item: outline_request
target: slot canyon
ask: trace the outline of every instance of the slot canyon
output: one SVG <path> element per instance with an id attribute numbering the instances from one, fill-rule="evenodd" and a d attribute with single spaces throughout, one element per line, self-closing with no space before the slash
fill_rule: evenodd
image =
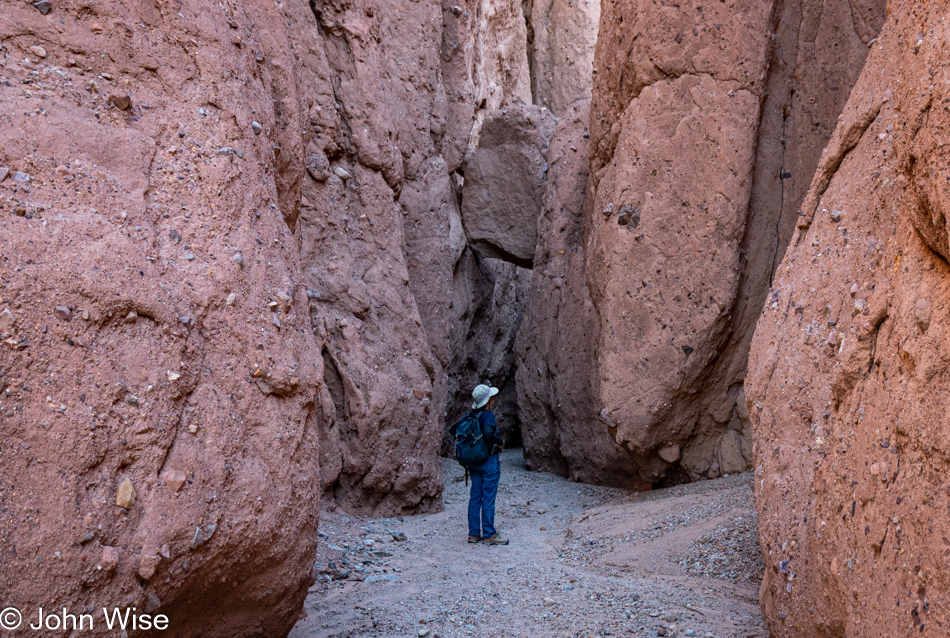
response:
<path id="1" fill-rule="evenodd" d="M 506 573 L 603 558 L 594 537 L 616 541 L 596 586 L 621 588 L 654 572 L 645 517 L 703 523 L 670 560 L 692 575 L 692 552 L 723 525 L 747 558 L 735 607 L 713 610 L 722 633 L 698 634 L 664 612 L 626 612 L 633 626 L 602 635 L 850 638 L 946 635 L 950 602 L 950 435 L 942 435 L 950 392 L 950 314 L 950 147 L 949 2 L 937 0 L 149 0 L 5 0 L 0 18 L 0 609 L 131 607 L 170 618 L 169 636 L 500 635 L 466 622 L 385 630 L 365 618 L 333 634 L 327 627 L 370 578 L 324 567 L 357 551 L 329 534 L 368 534 L 359 549 L 370 553 L 372 529 L 403 524 L 423 538 L 463 534 L 464 491 L 449 428 L 469 410 L 473 387 L 486 381 L 500 389 L 494 407 L 516 493 L 498 507 L 502 517 L 550 516 L 502 551 L 524 554 Z M 435 545 L 417 550 L 444 568 L 468 547 Z M 528 624 L 504 635 L 590 635 Z M 583 587 L 578 570 L 560 575 L 560 596 Z M 670 577 L 654 594 L 671 599 L 683 583 Z M 759 627 L 728 634 L 729 613 Z M 567 603 L 540 593 L 540 613 Z M 96 635 L 154 635 L 142 628 L 110 633 L 97 625 Z M 708 573 L 689 586 L 717 589 Z"/>

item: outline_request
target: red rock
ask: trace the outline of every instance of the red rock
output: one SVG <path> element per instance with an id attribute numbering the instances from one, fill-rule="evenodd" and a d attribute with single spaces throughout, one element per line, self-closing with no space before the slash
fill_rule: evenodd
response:
<path id="1" fill-rule="evenodd" d="M 180 491 L 186 482 L 187 476 L 185 472 L 181 470 L 168 470 L 162 473 L 161 478 L 172 491 L 176 493 Z"/>
<path id="2" fill-rule="evenodd" d="M 802 207 L 802 216 L 774 281 L 775 295 L 765 307 L 752 343 L 746 389 L 757 449 L 756 497 L 762 553 L 767 562 L 760 597 L 772 637 L 939 635 L 948 622 L 950 591 L 945 587 L 947 539 L 946 408 L 950 394 L 944 375 L 950 318 L 944 310 L 950 302 L 946 278 L 948 204 L 945 173 L 950 154 L 945 138 L 950 115 L 944 106 L 950 99 L 944 77 L 949 3 L 900 1 L 887 3 L 889 15 L 822 157 Z M 823 331 L 829 319 L 837 320 L 841 352 L 832 360 L 806 338 L 810 332 Z M 823 210 L 842 207 L 847 213 L 847 236 Z M 787 577 L 774 568 L 783 560 L 795 575 L 793 592 L 787 590 Z M 867 303 L 857 315 L 850 290 Z M 928 319 L 918 300 L 928 300 L 933 309 Z M 802 315 L 785 311 L 801 303 Z"/>

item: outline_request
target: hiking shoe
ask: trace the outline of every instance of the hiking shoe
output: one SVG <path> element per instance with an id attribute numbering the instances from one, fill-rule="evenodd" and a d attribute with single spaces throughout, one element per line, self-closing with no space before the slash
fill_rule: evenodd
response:
<path id="1" fill-rule="evenodd" d="M 484 538 L 483 537 L 482 541 L 488 544 L 503 545 L 509 545 L 509 539 L 502 537 L 498 532 L 490 537 Z"/>
<path id="2" fill-rule="evenodd" d="M 478 536 L 470 536 L 472 535 L 468 536 L 468 543 L 472 544 L 480 542 L 482 538 Z"/>

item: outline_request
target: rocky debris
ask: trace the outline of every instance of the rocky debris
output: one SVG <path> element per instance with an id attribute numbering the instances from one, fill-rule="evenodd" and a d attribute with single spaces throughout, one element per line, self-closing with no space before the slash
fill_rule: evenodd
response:
<path id="1" fill-rule="evenodd" d="M 946 407 L 950 392 L 941 372 L 948 365 L 945 341 L 950 325 L 945 309 L 950 299 L 946 278 L 947 232 L 946 165 L 950 157 L 945 132 L 950 120 L 945 104 L 950 100 L 945 69 L 947 52 L 939 43 L 948 38 L 947 2 L 918 3 L 904 0 L 888 3 L 888 19 L 873 46 L 814 175 L 795 231 L 757 325 L 749 359 L 746 393 L 757 448 L 756 489 L 760 541 L 766 566 L 761 600 L 773 637 L 844 636 L 940 635 L 949 621 L 945 566 L 939 559 L 947 550 Z M 838 344 L 830 348 L 824 337 L 833 328 Z M 826 211 L 845 211 L 838 223 Z"/>
<path id="2" fill-rule="evenodd" d="M 36 45 L 29 47 L 30 52 L 38 58 L 42 59 L 46 58 L 47 54 L 45 49 L 42 46 Z"/>
<path id="3" fill-rule="evenodd" d="M 161 561 L 161 557 L 157 555 L 143 555 L 139 563 L 138 575 L 144 580 L 149 580 L 154 576 Z"/>
<path id="4" fill-rule="evenodd" d="M 54 310 L 54 315 L 58 320 L 63 321 L 69 321 L 72 315 L 72 312 L 70 308 L 66 306 L 57 306 Z"/>
<path id="5" fill-rule="evenodd" d="M 630 492 L 573 483 L 551 474 L 527 471 L 517 449 L 503 453 L 497 522 L 513 542 L 507 548 L 465 543 L 467 494 L 460 468 L 454 461 L 444 460 L 446 513 L 374 521 L 330 511 L 321 516 L 322 540 L 314 570 L 318 578 L 305 605 L 307 616 L 292 629 L 291 638 L 347 634 L 363 636 L 417 635 L 426 630 L 430 636 L 618 636 L 690 635 L 764 638 L 768 635 L 757 607 L 755 560 L 760 560 L 754 543 L 739 543 L 733 564 L 749 565 L 750 582 L 741 577 L 722 582 L 685 573 L 679 562 L 690 547 L 695 562 L 712 563 L 723 553 L 720 548 L 696 543 L 718 527 L 741 517 L 755 526 L 750 474 L 636 495 Z M 571 562 L 562 557 L 566 546 L 593 548 L 592 544 L 655 527 L 659 521 L 679 521 L 664 527 L 664 535 L 653 541 L 610 543 L 608 552 L 580 554 Z M 411 536 L 409 542 L 391 542 L 384 529 L 397 524 Z"/>
<path id="6" fill-rule="evenodd" d="M 547 149 L 557 119 L 545 109 L 533 105 L 515 104 L 494 113 L 484 121 L 478 146 L 466 158 L 461 211 L 463 223 L 470 244 L 480 255 L 502 259 L 528 268 L 533 261 L 537 242 L 537 218 L 541 211 L 541 201 L 547 179 Z"/>
<path id="7" fill-rule="evenodd" d="M 113 571 L 117 566 L 120 559 L 120 554 L 117 548 L 110 546 L 103 546 L 99 566 L 106 571 Z"/>
<path id="8" fill-rule="evenodd" d="M 48 0 L 39 0 L 38 2 L 34 2 L 33 5 L 42 15 L 47 15 L 52 8 L 52 3 Z"/>

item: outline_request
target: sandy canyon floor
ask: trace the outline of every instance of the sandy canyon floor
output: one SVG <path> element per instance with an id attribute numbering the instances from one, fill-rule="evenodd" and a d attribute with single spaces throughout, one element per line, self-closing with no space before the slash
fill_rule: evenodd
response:
<path id="1" fill-rule="evenodd" d="M 502 478 L 497 501 L 496 525 L 512 540 L 508 547 L 466 543 L 467 491 L 460 466 L 444 459 L 445 509 L 442 513 L 391 519 L 362 519 L 331 511 L 323 513 L 317 567 L 320 575 L 306 602 L 307 617 L 296 624 L 290 638 L 369 636 L 587 637 L 596 636 L 756 638 L 769 636 L 757 604 L 762 562 L 756 542 L 756 518 L 752 500 L 751 473 L 640 494 L 573 483 L 554 475 L 527 471 L 520 450 L 509 450 L 502 455 Z"/>

